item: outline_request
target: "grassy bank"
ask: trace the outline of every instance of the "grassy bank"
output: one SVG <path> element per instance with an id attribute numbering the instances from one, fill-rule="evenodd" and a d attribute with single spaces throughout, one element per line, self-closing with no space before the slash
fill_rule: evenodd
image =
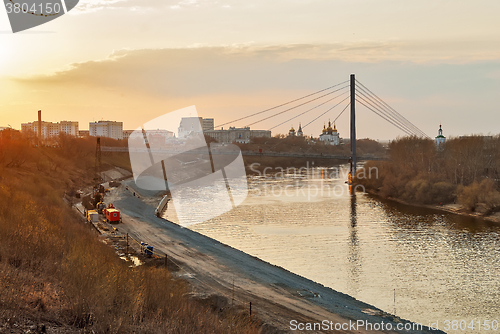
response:
<path id="1" fill-rule="evenodd" d="M 184 281 L 175 279 L 166 268 L 141 266 L 132 269 L 117 257 L 114 250 L 99 241 L 95 232 L 81 222 L 81 218 L 74 212 L 63 198 L 68 191 L 90 184 L 93 176 L 95 145 L 91 140 L 68 138 L 62 138 L 59 147 L 33 147 L 31 143 L 21 138 L 0 140 L 0 325 L 10 329 L 40 331 L 51 327 L 51 332 L 102 333 L 246 333 L 257 332 L 259 326 L 243 313 L 237 314 L 214 312 L 208 304 L 188 298 L 189 287 Z M 111 165 L 116 161 L 126 168 L 126 159 L 106 154 L 102 162 Z"/>

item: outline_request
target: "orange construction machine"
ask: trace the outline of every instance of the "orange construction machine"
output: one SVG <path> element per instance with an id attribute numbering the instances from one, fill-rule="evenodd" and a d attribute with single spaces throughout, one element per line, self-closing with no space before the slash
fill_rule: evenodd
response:
<path id="1" fill-rule="evenodd" d="M 112 203 L 110 203 L 107 208 L 103 210 L 106 216 L 106 222 L 111 223 L 115 223 L 117 224 L 122 222 L 121 215 L 119 210 L 115 209 Z"/>

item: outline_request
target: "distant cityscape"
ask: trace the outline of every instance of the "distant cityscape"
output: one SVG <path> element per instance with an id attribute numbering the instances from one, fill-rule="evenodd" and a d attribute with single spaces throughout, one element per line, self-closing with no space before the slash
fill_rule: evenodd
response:
<path id="1" fill-rule="evenodd" d="M 102 137 L 106 137 L 118 140 L 124 139 L 123 122 L 111 121 L 105 121 L 89 122 L 89 130 L 79 130 L 79 121 L 69 121 L 51 122 L 43 121 L 40 120 L 27 123 L 21 123 L 21 133 L 28 135 L 40 135 L 41 138 L 46 139 L 57 136 L 63 133 L 67 135 L 83 137 L 89 136 Z"/>
<path id="2" fill-rule="evenodd" d="M 64 134 L 79 137 L 105 137 L 117 140 L 127 140 L 134 135 L 134 130 L 123 130 L 123 122 L 118 121 L 104 120 L 89 122 L 89 130 L 79 130 L 79 121 L 72 121 L 64 120 L 57 122 L 42 121 L 41 116 L 41 111 L 39 111 L 39 120 L 21 124 L 21 132 L 26 136 L 33 136 L 45 139 L 56 137 L 60 134 Z M 214 126 L 214 118 L 190 117 L 186 117 L 181 119 L 180 123 L 178 127 L 177 138 L 182 139 L 187 137 L 194 132 L 202 132 L 207 136 L 212 138 L 220 143 L 249 143 L 252 138 L 270 138 L 272 134 L 270 130 L 251 129 L 250 127 L 235 127 L 221 128 L 216 130 Z M 319 141 L 325 144 L 337 146 L 348 143 L 349 139 L 342 139 L 335 123 L 329 121 L 324 123 L 322 131 L 316 137 L 304 135 L 300 122 L 297 131 L 292 125 L 286 136 L 290 138 L 296 137 L 303 138 L 308 141 L 313 142 Z M 150 142 L 164 142 L 176 138 L 176 134 L 172 131 L 160 129 L 146 131 Z M 441 147 L 447 141 L 440 124 L 438 135 L 434 139 L 436 146 Z M 8 129 L 15 130 L 10 127 L 0 127 L 0 132 Z M 139 139 L 143 137 L 142 133 L 136 134 Z"/>
<path id="3" fill-rule="evenodd" d="M 79 121 L 69 121 L 65 120 L 57 122 L 42 121 L 41 111 L 38 112 L 39 117 L 37 121 L 30 122 L 21 124 L 21 131 L 24 135 L 36 137 L 37 136 L 46 140 L 64 134 L 79 137 L 105 137 L 117 140 L 127 140 L 134 135 L 134 130 L 123 130 L 123 122 L 107 120 L 102 120 L 93 122 L 89 122 L 89 130 L 79 130 Z M 259 137 L 271 137 L 271 130 L 251 130 L 250 127 L 239 128 L 233 127 L 226 129 L 214 130 L 214 118 L 190 117 L 186 117 L 181 119 L 178 129 L 178 139 L 187 138 L 191 133 L 203 131 L 204 134 L 216 140 L 221 143 L 248 143 L 252 138 Z M 164 142 L 176 137 L 175 133 L 171 131 L 162 129 L 155 130 L 147 130 L 149 142 Z M 0 127 L 0 131 L 11 128 L 9 127 Z"/>

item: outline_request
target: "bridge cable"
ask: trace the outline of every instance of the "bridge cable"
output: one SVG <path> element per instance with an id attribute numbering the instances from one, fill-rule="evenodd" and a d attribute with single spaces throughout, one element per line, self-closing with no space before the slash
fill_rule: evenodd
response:
<path id="1" fill-rule="evenodd" d="M 343 95 L 349 92 L 347 89 L 345 92 L 330 99 L 322 103 L 311 108 L 306 111 L 299 114 L 283 122 L 268 129 L 269 130 L 271 130 L 288 122 L 294 119 L 311 111 Z"/>
<path id="2" fill-rule="evenodd" d="M 213 128 L 218 128 L 228 124 L 234 123 L 238 121 L 258 115 L 263 113 L 289 104 L 303 99 L 317 94 L 328 90 L 338 86 L 349 82 L 349 80 L 340 83 L 326 88 L 321 90 L 302 97 L 285 103 L 279 105 L 250 115 L 241 118 L 228 122 L 216 126 Z"/>
<path id="3" fill-rule="evenodd" d="M 391 115 L 387 113 L 387 111 L 380 107 L 375 101 L 364 94 L 360 90 L 356 90 L 357 94 L 360 94 L 356 96 L 364 97 L 363 100 L 375 109 L 396 123 L 402 128 L 406 129 L 405 133 L 412 135 L 420 136 L 421 135 L 417 133 L 404 124 L 403 124 L 397 119 L 396 119 Z"/>
<path id="4" fill-rule="evenodd" d="M 356 102 L 360 103 L 361 104 L 376 114 L 390 123 L 396 127 L 409 135 L 412 135 L 412 133 L 401 127 L 392 121 L 388 119 L 370 107 L 368 106 L 360 100 L 359 101 L 356 97 Z"/>
<path id="5" fill-rule="evenodd" d="M 246 126 L 246 127 L 250 127 L 252 125 L 259 123 L 263 121 L 274 117 L 294 109 L 319 99 L 325 96 L 329 95 L 346 88 L 350 86 L 347 86 L 349 85 L 342 87 L 326 94 L 325 94 L 313 99 L 300 104 L 285 110 L 272 115 L 259 120 L 254 122 L 247 125 Z"/>
<path id="6" fill-rule="evenodd" d="M 406 121 L 390 110 L 389 111 L 385 105 L 381 104 L 380 100 L 375 99 L 365 90 L 361 86 L 356 86 L 356 92 L 363 96 L 368 100 L 372 102 L 371 106 L 375 108 L 386 116 L 388 117 L 401 126 L 407 129 L 413 135 L 419 137 L 426 136 L 424 133 L 414 126 L 407 121 Z M 369 102 L 366 99 L 365 102 Z M 364 94 L 365 92 L 368 96 Z"/>
<path id="7" fill-rule="evenodd" d="M 408 135 L 410 136 L 415 135 L 415 133 L 401 126 L 390 119 L 384 114 L 382 113 L 368 101 L 367 101 L 363 98 L 359 96 L 358 95 L 356 101 L 358 102 L 373 112 L 377 115 L 396 127 L 400 130 L 404 132 Z"/>
<path id="8" fill-rule="evenodd" d="M 336 121 L 344 112 L 350 105 L 351 103 L 349 102 L 334 120 L 334 124 Z"/>
<path id="9" fill-rule="evenodd" d="M 362 87 L 368 91 L 371 95 L 378 100 L 384 105 L 395 115 L 409 126 L 414 129 L 414 131 L 421 134 L 421 136 L 430 138 L 428 135 L 417 127 L 411 122 L 398 112 L 379 97 L 375 94 L 358 80 L 356 78 L 356 82 Z"/>
<path id="10" fill-rule="evenodd" d="M 360 82 L 356 80 L 358 84 L 358 88 L 363 89 L 363 91 L 367 91 L 370 92 L 366 94 L 368 94 L 385 106 L 386 109 L 392 114 L 414 131 L 425 137 L 430 137 L 412 123 L 408 120 L 402 115 L 389 105 Z"/>
<path id="11" fill-rule="evenodd" d="M 307 127 L 309 125 L 318 119 L 323 116 L 330 111 L 342 103 L 349 98 L 351 97 L 349 96 L 346 97 L 346 98 L 335 105 L 311 121 L 302 127 L 303 128 Z M 347 107 L 344 108 L 344 109 L 345 110 Z M 343 110 L 341 113 L 342 114 Z"/>

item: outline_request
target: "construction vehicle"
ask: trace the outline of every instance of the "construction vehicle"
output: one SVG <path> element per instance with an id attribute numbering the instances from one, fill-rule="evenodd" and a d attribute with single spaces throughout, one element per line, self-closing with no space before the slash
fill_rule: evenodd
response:
<path id="1" fill-rule="evenodd" d="M 106 209 L 106 222 L 111 223 L 115 223 L 117 224 L 122 222 L 121 218 L 120 211 L 116 209 Z"/>
<path id="2" fill-rule="evenodd" d="M 97 191 L 94 191 L 91 195 L 91 203 L 94 209 L 95 208 L 96 208 L 98 204 L 98 203 L 102 202 L 103 195 Z"/>
<path id="3" fill-rule="evenodd" d="M 98 223 L 99 221 L 99 216 L 97 211 L 93 210 L 89 210 L 88 212 L 87 210 L 87 221 L 90 223 Z"/>
<path id="4" fill-rule="evenodd" d="M 106 205 L 105 203 L 101 201 L 102 202 L 97 203 L 96 207 L 96 211 L 100 214 L 103 214 L 104 213 L 103 210 L 106 209 Z"/>
<path id="5" fill-rule="evenodd" d="M 112 203 L 110 203 L 107 208 L 104 209 L 103 212 L 105 214 L 106 218 L 106 222 L 114 224 L 116 223 L 117 224 L 122 222 L 121 215 L 120 211 L 115 208 L 114 207 Z"/>

